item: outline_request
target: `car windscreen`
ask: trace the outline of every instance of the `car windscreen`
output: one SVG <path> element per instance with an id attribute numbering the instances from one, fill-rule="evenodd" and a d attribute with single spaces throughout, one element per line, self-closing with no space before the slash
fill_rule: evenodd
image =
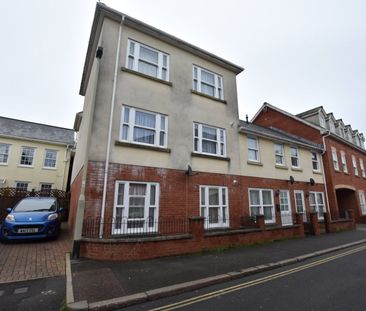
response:
<path id="1" fill-rule="evenodd" d="M 45 211 L 56 211 L 57 208 L 55 199 L 36 199 L 34 200 L 23 200 L 20 202 L 18 204 L 13 210 L 13 212 L 27 212 L 40 211 L 38 212 Z"/>

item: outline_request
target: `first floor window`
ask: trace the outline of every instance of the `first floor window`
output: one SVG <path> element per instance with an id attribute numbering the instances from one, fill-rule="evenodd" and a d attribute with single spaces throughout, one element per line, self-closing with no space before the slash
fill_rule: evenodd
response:
<path id="1" fill-rule="evenodd" d="M 284 145 L 276 143 L 274 146 L 275 148 L 275 163 L 278 165 L 285 165 Z"/>
<path id="2" fill-rule="evenodd" d="M 203 93 L 207 95 L 221 99 L 224 99 L 223 88 L 223 80 L 222 76 L 208 70 L 199 67 L 194 65 L 193 68 L 193 90 Z"/>
<path id="3" fill-rule="evenodd" d="M 193 128 L 194 136 L 194 151 L 200 153 L 217 155 L 222 157 L 226 156 L 226 137 L 225 130 L 218 128 L 196 123 L 194 123 L 194 130 Z"/>
<path id="4" fill-rule="evenodd" d="M 355 176 L 358 176 L 358 170 L 356 158 L 353 154 L 352 156 L 352 161 L 354 173 Z"/>
<path id="5" fill-rule="evenodd" d="M 291 163 L 292 167 L 300 167 L 299 160 L 299 152 L 297 147 L 292 147 L 290 148 L 291 154 Z"/>
<path id="6" fill-rule="evenodd" d="M 1 142 L 0 147 L 0 164 L 7 164 L 8 162 L 9 153 L 10 145 L 8 144 L 2 144 Z"/>
<path id="7" fill-rule="evenodd" d="M 229 226 L 228 194 L 227 187 L 207 186 L 200 186 L 200 213 L 202 217 L 205 217 L 205 228 L 225 227 Z"/>
<path id="8" fill-rule="evenodd" d="M 156 232 L 158 229 L 157 221 L 158 217 L 159 191 L 159 183 L 149 183 L 126 181 L 116 181 L 115 196 L 113 230 L 112 234 L 138 234 L 152 232 Z"/>
<path id="9" fill-rule="evenodd" d="M 363 159 L 359 159 L 361 172 L 361 176 L 365 178 L 366 176 L 365 170 L 364 163 Z"/>
<path id="10" fill-rule="evenodd" d="M 40 190 L 43 192 L 47 192 L 51 190 L 52 188 L 52 184 L 50 183 L 41 183 L 40 186 Z"/>
<path id="11" fill-rule="evenodd" d="M 250 212 L 251 216 L 264 215 L 265 221 L 267 223 L 275 223 L 275 216 L 273 196 L 273 191 L 269 189 L 249 189 L 249 198 Z"/>
<path id="12" fill-rule="evenodd" d="M 335 170 L 339 171 L 339 169 L 338 158 L 336 149 L 333 146 L 332 149 L 332 157 L 333 165 Z"/>
<path id="13" fill-rule="evenodd" d="M 348 173 L 348 169 L 347 165 L 346 156 L 344 151 L 341 151 L 340 154 L 341 154 L 341 158 L 342 168 L 344 173 Z"/>
<path id="14" fill-rule="evenodd" d="M 132 40 L 128 40 L 128 45 L 126 65 L 127 68 L 150 76 L 167 81 L 169 80 L 169 55 L 151 47 L 142 44 L 138 42 Z"/>
<path id="15" fill-rule="evenodd" d="M 16 181 L 16 190 L 21 191 L 28 191 L 29 182 L 18 181 L 17 183 Z"/>
<path id="16" fill-rule="evenodd" d="M 311 152 L 312 158 L 312 167 L 314 171 L 320 171 L 320 169 L 319 158 L 318 153 L 314 152 Z"/>
<path id="17" fill-rule="evenodd" d="M 253 137 L 248 137 L 247 141 L 248 145 L 248 160 L 250 161 L 254 161 L 258 162 L 260 161 L 259 152 L 259 146 L 258 139 Z"/>
<path id="18" fill-rule="evenodd" d="M 29 147 L 23 147 L 22 146 L 21 151 L 20 165 L 29 166 L 33 166 L 35 152 L 35 148 Z"/>
<path id="19" fill-rule="evenodd" d="M 360 205 L 362 215 L 365 215 L 366 213 L 366 204 L 365 195 L 364 191 L 359 191 L 359 195 Z"/>
<path id="20" fill-rule="evenodd" d="M 323 219 L 324 219 L 325 206 L 324 199 L 324 194 L 321 192 L 309 192 L 309 200 L 310 210 L 313 212 L 317 212 L 318 214 L 318 219 L 322 220 Z"/>
<path id="21" fill-rule="evenodd" d="M 167 116 L 143 110 L 125 106 L 123 106 L 122 113 L 121 137 L 121 141 L 125 141 L 133 143 L 157 146 L 158 147 L 167 147 L 167 136 L 168 120 Z"/>
<path id="22" fill-rule="evenodd" d="M 306 216 L 306 212 L 304 200 L 304 192 L 299 190 L 294 192 L 295 201 L 295 205 L 297 213 L 302 214 L 303 216 L 303 220 L 305 223 L 307 219 Z"/>
<path id="23" fill-rule="evenodd" d="M 56 168 L 57 152 L 56 150 L 51 150 L 47 149 L 45 150 L 44 167 L 47 168 Z"/>

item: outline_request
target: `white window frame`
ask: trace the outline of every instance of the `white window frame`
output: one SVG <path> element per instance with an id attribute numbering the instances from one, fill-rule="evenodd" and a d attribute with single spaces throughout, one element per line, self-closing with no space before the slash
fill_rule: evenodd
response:
<path id="1" fill-rule="evenodd" d="M 2 159 L 6 158 L 6 161 L 4 161 L 0 162 L 0 165 L 8 165 L 10 151 L 11 145 L 9 144 L 4 143 L 0 143 L 0 149 L 1 151 L 1 147 L 4 146 L 5 148 L 4 152 L 2 153 L 0 153 L 0 155 Z"/>
<path id="2" fill-rule="evenodd" d="M 275 207 L 274 202 L 273 191 L 272 189 L 254 188 L 248 188 L 248 192 L 249 210 L 250 216 L 255 216 L 252 212 L 252 207 L 258 207 L 259 209 L 259 214 L 264 215 L 264 207 L 267 207 L 271 208 L 272 218 L 273 219 L 265 219 L 265 223 L 275 223 L 276 221 Z M 251 204 L 250 190 L 251 191 L 259 191 L 259 197 L 260 203 L 259 205 Z M 263 191 L 270 191 L 271 195 L 272 204 L 268 204 L 264 205 L 263 202 L 263 194 L 262 196 Z"/>
<path id="3" fill-rule="evenodd" d="M 348 169 L 347 164 L 346 155 L 344 151 L 342 149 L 340 152 L 341 158 L 342 168 L 344 173 L 348 173 Z"/>
<path id="4" fill-rule="evenodd" d="M 168 116 L 161 114 L 141 109 L 123 105 L 122 108 L 121 120 L 120 133 L 120 141 L 128 142 L 134 144 L 157 147 L 162 148 L 167 148 L 168 140 Z M 134 131 L 135 127 L 149 130 L 154 131 L 154 144 L 139 142 L 134 140 Z M 155 116 L 155 128 L 145 127 L 140 125 L 136 125 L 136 112 L 140 112 L 149 114 Z M 161 135 L 163 135 L 163 144 L 161 144 Z M 123 134 L 127 130 L 126 136 Z M 163 119 L 165 120 L 163 123 Z"/>
<path id="5" fill-rule="evenodd" d="M 17 191 L 30 191 L 28 190 L 31 183 L 26 181 L 15 181 L 15 187 Z M 25 189 L 22 188 L 24 187 L 17 187 L 22 184 L 27 185 Z"/>
<path id="6" fill-rule="evenodd" d="M 226 157 L 226 130 L 224 129 L 200 123 L 194 122 L 193 125 L 193 147 L 194 153 L 196 153 L 216 156 L 219 157 Z M 203 146 L 203 141 L 207 141 L 216 143 L 216 153 L 212 153 L 203 151 L 202 144 Z M 203 127 L 209 128 L 215 130 L 216 130 L 216 140 L 209 139 L 203 137 Z"/>
<path id="7" fill-rule="evenodd" d="M 49 149 L 45 149 L 45 151 L 43 163 L 43 168 L 50 169 L 56 169 L 57 165 L 58 156 L 58 152 L 57 150 Z M 47 152 L 51 152 L 55 154 L 55 159 L 51 158 L 53 159 L 47 158 Z M 54 160 L 55 162 L 54 166 L 50 166 L 46 165 L 46 160 L 52 160 L 52 161 Z"/>
<path id="8" fill-rule="evenodd" d="M 309 191 L 309 202 L 310 210 L 318 213 L 318 218 L 319 220 L 323 220 L 324 218 L 324 212 L 326 212 L 326 204 L 324 198 L 324 193 L 322 192 Z M 311 199 L 310 199 L 312 195 L 314 195 L 315 203 L 316 204 L 311 204 Z M 318 195 L 321 195 L 323 204 L 319 204 Z M 321 214 L 319 207 L 322 205 L 323 205 L 323 211 Z"/>
<path id="9" fill-rule="evenodd" d="M 311 152 L 312 162 L 312 167 L 313 171 L 318 172 L 320 172 L 320 158 L 318 153 L 314 151 Z M 315 169 L 314 167 L 314 163 L 316 167 Z"/>
<path id="10" fill-rule="evenodd" d="M 166 81 L 169 81 L 169 54 L 168 54 L 157 49 L 146 45 L 131 39 L 128 39 L 126 58 L 126 68 L 134 71 Z M 140 48 L 142 47 L 151 51 L 158 53 L 158 63 L 156 64 L 149 61 L 145 59 L 140 58 Z M 153 75 L 150 75 L 139 70 L 139 61 L 141 61 L 157 67 L 157 76 Z M 132 45 L 134 46 L 133 53 L 131 53 Z M 164 59 L 166 60 L 166 64 L 164 64 Z"/>
<path id="11" fill-rule="evenodd" d="M 294 168 L 300 168 L 301 164 L 300 166 L 300 155 L 299 148 L 295 146 L 291 146 L 290 149 L 290 153 L 291 167 Z M 297 163 L 297 165 L 293 165 L 293 159 L 296 159 Z M 294 156 L 293 151 L 294 150 L 296 150 L 296 154 Z"/>
<path id="12" fill-rule="evenodd" d="M 249 136 L 247 138 L 247 151 L 248 161 L 255 162 L 260 162 L 260 153 L 259 140 L 257 137 Z M 251 140 L 256 142 L 256 147 L 254 148 L 250 147 L 249 141 Z M 256 156 L 255 158 L 251 158 L 250 153 L 250 151 L 254 151 L 254 152 Z"/>
<path id="13" fill-rule="evenodd" d="M 21 148 L 19 163 L 19 166 L 24 167 L 34 167 L 34 163 L 36 154 L 36 148 L 33 147 L 23 146 Z M 33 150 L 33 153 L 31 157 L 32 161 L 32 163 L 30 164 L 22 164 L 22 155 L 24 150 L 27 150 L 25 149 L 32 150 Z M 29 157 L 28 155 L 27 157 Z"/>
<path id="14" fill-rule="evenodd" d="M 353 171 L 355 176 L 358 176 L 358 170 L 356 157 L 353 155 L 352 154 L 352 159 Z"/>
<path id="15" fill-rule="evenodd" d="M 113 212 L 113 216 L 112 235 L 135 234 L 153 233 L 158 231 L 159 204 L 160 192 L 160 187 L 159 183 L 149 182 L 121 181 L 116 181 L 115 184 L 114 205 Z M 129 192 L 130 184 L 141 184 L 146 185 L 146 190 L 144 208 L 144 218 L 129 218 L 129 199 L 130 197 Z M 124 186 L 123 200 L 122 204 L 118 204 L 119 185 L 123 184 Z M 128 222 L 133 222 L 136 221 L 143 221 L 143 227 L 132 228 L 128 228 Z M 117 229 L 118 221 L 116 218 L 117 212 L 117 208 L 122 208 L 121 227 Z M 151 205 L 151 190 L 152 186 L 155 186 L 155 204 Z M 153 218 L 152 226 L 150 226 L 149 219 L 149 212 L 150 207 L 154 209 L 153 214 Z"/>
<path id="16" fill-rule="evenodd" d="M 274 143 L 275 159 L 275 165 L 284 166 L 286 165 L 285 156 L 285 151 L 284 144 L 280 143 Z M 276 147 L 279 147 L 280 149 L 280 153 L 277 152 Z M 280 163 L 279 161 L 278 163 L 277 158 L 281 159 Z"/>
<path id="17" fill-rule="evenodd" d="M 229 206 L 228 189 L 227 187 L 207 185 L 200 185 L 200 216 L 205 218 L 204 225 L 205 229 L 218 228 L 229 227 Z M 214 189 L 218 190 L 219 200 L 219 205 L 210 205 L 209 198 L 209 193 L 210 189 Z M 209 217 L 210 208 L 218 208 L 218 217 L 217 222 L 212 222 L 212 218 Z M 223 198 L 225 192 L 225 201 Z"/>
<path id="18" fill-rule="evenodd" d="M 363 159 L 360 158 L 359 161 L 361 172 L 361 176 L 364 178 L 366 178 L 366 175 L 364 163 Z"/>
<path id="19" fill-rule="evenodd" d="M 326 128 L 326 121 L 324 116 L 321 112 L 319 115 L 319 123 L 322 128 Z"/>
<path id="20" fill-rule="evenodd" d="M 337 153 L 336 148 L 332 147 L 331 149 L 332 157 L 333 166 L 336 171 L 339 171 L 339 166 Z"/>
<path id="21" fill-rule="evenodd" d="M 365 192 L 360 190 L 359 192 L 358 190 L 359 194 L 360 207 L 361 213 L 362 215 L 366 215 L 366 205 Z"/>
<path id="22" fill-rule="evenodd" d="M 286 190 L 280 189 L 278 194 L 279 198 L 279 206 L 280 208 L 282 225 L 285 226 L 291 225 L 293 224 L 292 213 L 291 205 L 290 194 L 289 190 Z M 290 221 L 283 222 L 283 218 L 284 216 L 288 216 Z M 285 206 L 289 207 L 288 208 L 288 210 L 284 210 Z M 288 201 L 284 204 L 283 201 L 284 199 Z M 289 214 L 289 215 L 284 214 L 283 212 L 285 212 Z"/>
<path id="23" fill-rule="evenodd" d="M 214 93 L 213 97 L 223 100 L 224 100 L 224 94 L 223 79 L 222 75 L 220 75 L 216 73 L 196 65 L 193 65 L 192 70 L 192 89 L 197 92 L 210 96 L 213 96 L 210 94 L 205 93 L 202 89 L 202 83 L 210 86 L 214 88 Z M 210 74 L 214 75 L 214 84 L 209 83 L 206 81 L 202 81 L 202 71 L 206 72 Z"/>
<path id="24" fill-rule="evenodd" d="M 329 122 L 329 128 L 332 133 L 335 133 L 335 125 L 333 121 L 331 119 Z"/>
<path id="25" fill-rule="evenodd" d="M 306 222 L 307 220 L 306 209 L 304 197 L 304 191 L 302 190 L 294 190 L 294 200 L 295 204 L 296 212 L 303 215 L 303 221 Z M 301 197 L 301 201 L 302 207 L 303 210 L 301 212 L 299 209 L 298 201 L 296 196 L 298 193 Z"/>

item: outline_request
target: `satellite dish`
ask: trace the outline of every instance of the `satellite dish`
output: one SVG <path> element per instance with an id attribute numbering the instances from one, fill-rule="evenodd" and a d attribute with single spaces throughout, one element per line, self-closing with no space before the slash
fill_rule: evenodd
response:
<path id="1" fill-rule="evenodd" d="M 315 185 L 315 180 L 312 178 L 310 178 L 310 185 L 313 186 Z"/>
<path id="2" fill-rule="evenodd" d="M 188 165 L 188 167 L 186 171 L 185 172 L 186 175 L 188 176 L 192 176 L 193 174 L 193 173 L 192 169 L 190 165 Z"/>
<path id="3" fill-rule="evenodd" d="M 290 176 L 289 178 L 289 182 L 292 184 L 294 184 L 295 180 L 293 176 Z"/>

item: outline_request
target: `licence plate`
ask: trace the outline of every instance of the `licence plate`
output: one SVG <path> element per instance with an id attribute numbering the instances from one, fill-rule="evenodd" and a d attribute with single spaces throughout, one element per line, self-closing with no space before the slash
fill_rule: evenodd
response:
<path id="1" fill-rule="evenodd" d="M 38 228 L 20 228 L 19 230 L 18 228 L 18 233 L 33 233 L 38 232 Z"/>

